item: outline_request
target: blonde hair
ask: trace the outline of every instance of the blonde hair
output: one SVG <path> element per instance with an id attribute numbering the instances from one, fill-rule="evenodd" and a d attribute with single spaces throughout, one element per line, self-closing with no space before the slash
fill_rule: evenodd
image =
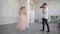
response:
<path id="1" fill-rule="evenodd" d="M 21 10 L 26 7 L 24 6 L 23 6 L 19 9 Z M 22 13 L 25 15 L 26 15 L 26 12 Z M 21 14 L 21 11 L 18 13 Z"/>
<path id="2" fill-rule="evenodd" d="M 19 9 L 21 10 L 26 7 L 24 6 L 23 6 Z"/>

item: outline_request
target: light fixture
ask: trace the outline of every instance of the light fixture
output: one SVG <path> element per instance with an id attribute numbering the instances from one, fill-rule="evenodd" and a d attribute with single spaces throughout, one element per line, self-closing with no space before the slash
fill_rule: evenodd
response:
<path id="1" fill-rule="evenodd" d="M 43 0 L 31 0 L 34 2 L 38 2 Z"/>

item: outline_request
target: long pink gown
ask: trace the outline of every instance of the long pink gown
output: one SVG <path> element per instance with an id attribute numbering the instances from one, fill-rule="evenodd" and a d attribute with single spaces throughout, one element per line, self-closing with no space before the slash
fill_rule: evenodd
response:
<path id="1" fill-rule="evenodd" d="M 21 15 L 19 17 L 18 23 L 16 29 L 20 30 L 24 30 L 29 27 L 29 25 L 26 15 L 25 16 L 22 12 Z"/>

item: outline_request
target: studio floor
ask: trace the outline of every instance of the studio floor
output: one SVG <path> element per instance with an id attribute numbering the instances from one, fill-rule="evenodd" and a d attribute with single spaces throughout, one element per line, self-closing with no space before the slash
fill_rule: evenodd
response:
<path id="1" fill-rule="evenodd" d="M 60 28 L 58 28 L 58 24 L 56 23 L 52 23 L 48 24 L 50 25 L 50 30 L 52 30 L 48 33 L 45 31 L 47 31 L 46 27 L 44 33 L 43 31 L 39 31 L 42 29 L 41 24 L 37 23 L 32 23 L 30 24 L 30 28 L 28 30 L 22 31 L 18 31 L 20 32 L 16 31 L 16 23 L 13 24 L 1 25 L 0 26 L 0 34 L 60 34 Z"/>

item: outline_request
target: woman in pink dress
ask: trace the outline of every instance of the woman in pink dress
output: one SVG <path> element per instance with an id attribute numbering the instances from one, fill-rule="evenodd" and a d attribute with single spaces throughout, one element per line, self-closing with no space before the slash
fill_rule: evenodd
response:
<path id="1" fill-rule="evenodd" d="M 19 13 L 20 14 L 19 17 L 18 23 L 16 29 L 19 30 L 24 30 L 28 28 L 29 26 L 26 13 L 25 11 L 25 7 L 21 7 Z"/>

